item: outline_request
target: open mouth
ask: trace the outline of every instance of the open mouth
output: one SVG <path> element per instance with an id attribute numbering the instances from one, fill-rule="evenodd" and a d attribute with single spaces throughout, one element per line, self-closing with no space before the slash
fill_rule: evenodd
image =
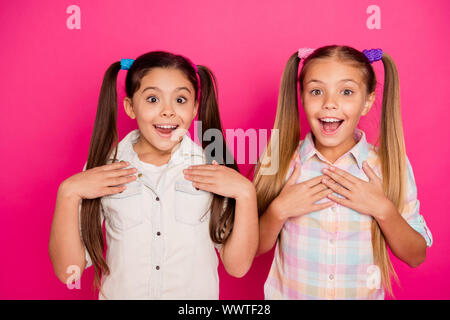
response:
<path id="1" fill-rule="evenodd" d="M 336 133 L 344 121 L 344 120 L 336 118 L 320 118 L 319 121 L 322 132 L 327 135 L 332 135 Z"/>
<path id="2" fill-rule="evenodd" d="M 165 137 L 170 136 L 174 130 L 176 130 L 179 126 L 180 125 L 162 124 L 155 124 L 154 127 L 159 134 Z"/>

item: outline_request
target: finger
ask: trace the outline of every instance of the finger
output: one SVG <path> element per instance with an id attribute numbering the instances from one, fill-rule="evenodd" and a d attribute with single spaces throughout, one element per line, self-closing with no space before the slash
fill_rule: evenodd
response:
<path id="1" fill-rule="evenodd" d="M 216 171 L 209 170 L 207 169 L 195 168 L 193 169 L 184 169 L 183 172 L 186 175 L 199 175 L 208 176 L 212 176 L 214 175 Z"/>
<path id="2" fill-rule="evenodd" d="M 222 166 L 218 165 L 208 164 L 205 164 L 201 165 L 192 165 L 185 169 L 186 170 L 198 169 L 205 170 L 216 170 Z"/>
<path id="3" fill-rule="evenodd" d="M 333 194 L 329 194 L 327 197 L 331 200 L 341 205 L 346 207 L 351 208 L 351 201 L 345 198 L 340 198 Z"/>
<path id="4" fill-rule="evenodd" d="M 315 204 L 312 206 L 312 210 L 315 211 L 317 211 L 325 209 L 330 207 L 334 205 L 334 202 L 332 201 L 328 201 L 320 204 Z"/>
<path id="5" fill-rule="evenodd" d="M 315 195 L 315 194 L 324 190 L 329 189 L 326 185 L 320 182 L 320 183 L 314 186 L 309 190 L 310 194 Z"/>
<path id="6" fill-rule="evenodd" d="M 363 161 L 363 166 L 362 166 L 364 171 L 368 177 L 370 181 L 382 180 L 376 175 L 376 173 L 374 171 L 367 162 L 368 161 Z"/>
<path id="7" fill-rule="evenodd" d="M 126 187 L 124 184 L 123 186 L 111 187 L 106 188 L 103 196 L 111 195 L 123 192 L 125 189 L 126 191 Z"/>
<path id="8" fill-rule="evenodd" d="M 346 179 L 352 183 L 356 183 L 362 180 L 358 178 L 351 174 L 346 171 L 334 166 L 330 166 L 328 169 L 332 172 L 334 172 L 339 175 Z"/>
<path id="9" fill-rule="evenodd" d="M 328 195 L 333 193 L 333 190 L 327 188 L 327 189 L 317 193 L 311 197 L 312 201 L 315 202 L 327 197 Z"/>
<path id="10" fill-rule="evenodd" d="M 106 173 L 108 177 L 118 177 L 131 175 L 137 172 L 137 169 L 135 168 L 130 168 L 128 169 L 118 169 L 110 171 L 109 171 Z"/>
<path id="11" fill-rule="evenodd" d="M 215 181 L 214 177 L 210 176 L 194 175 L 185 175 L 185 178 L 190 181 L 202 183 L 206 183 L 211 184 L 215 182 Z"/>
<path id="12" fill-rule="evenodd" d="M 333 181 L 329 178 L 324 178 L 323 181 L 324 184 L 329 188 L 335 192 L 347 198 L 350 198 L 351 194 L 351 192 L 347 189 L 343 187 L 337 183 Z"/>
<path id="13" fill-rule="evenodd" d="M 131 176 L 121 177 L 108 178 L 106 181 L 107 182 L 107 186 L 117 186 L 122 184 L 129 183 L 135 180 L 136 180 L 136 176 L 132 175 Z"/>
<path id="14" fill-rule="evenodd" d="M 336 182 L 337 182 L 341 185 L 350 190 L 354 185 L 355 184 L 342 175 L 336 173 L 336 172 L 325 168 L 323 171 L 324 171 L 325 175 L 326 175 L 331 178 Z"/>
<path id="15" fill-rule="evenodd" d="M 301 167 L 300 163 L 296 161 L 294 165 L 294 169 L 291 175 L 288 180 L 287 179 L 286 185 L 292 185 L 296 184 L 297 180 L 300 175 L 301 171 Z"/>
<path id="16" fill-rule="evenodd" d="M 118 161 L 120 162 L 116 162 L 109 164 L 104 165 L 99 167 L 100 168 L 103 170 L 113 170 L 117 169 L 124 168 L 130 165 L 130 163 L 126 161 Z"/>
<path id="17" fill-rule="evenodd" d="M 193 185 L 196 189 L 198 189 L 209 192 L 214 192 L 216 186 L 215 185 L 215 184 L 202 183 L 198 182 L 194 182 Z"/>
<path id="18" fill-rule="evenodd" d="M 317 185 L 318 184 L 320 184 L 324 176 L 322 175 L 315 177 L 311 179 L 307 180 L 303 182 L 307 187 L 311 188 Z"/>

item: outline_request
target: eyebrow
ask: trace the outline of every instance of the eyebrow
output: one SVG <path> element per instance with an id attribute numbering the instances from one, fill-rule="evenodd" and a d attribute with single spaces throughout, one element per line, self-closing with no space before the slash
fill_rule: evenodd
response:
<path id="1" fill-rule="evenodd" d="M 353 82 L 359 86 L 359 83 L 352 79 L 343 79 L 338 82 Z M 309 80 L 306 84 L 308 84 L 312 82 L 324 83 L 323 81 L 315 79 L 313 79 Z"/>
<path id="2" fill-rule="evenodd" d="M 161 91 L 162 90 L 157 87 L 151 86 L 149 86 L 142 90 L 141 94 L 143 94 L 146 90 L 150 90 L 152 89 L 157 91 Z M 184 87 L 177 87 L 175 90 L 175 91 L 186 90 L 190 93 L 192 92 L 188 89 L 190 88 Z"/>

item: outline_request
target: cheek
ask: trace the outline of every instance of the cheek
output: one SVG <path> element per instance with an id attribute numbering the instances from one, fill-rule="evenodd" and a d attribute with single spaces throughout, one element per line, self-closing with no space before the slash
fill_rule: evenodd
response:
<path id="1" fill-rule="evenodd" d="M 304 107 L 310 109 L 315 109 L 320 108 L 322 107 L 324 98 L 323 95 L 319 95 L 315 96 L 309 93 L 307 93 L 302 99 L 302 103 Z"/>
<path id="2" fill-rule="evenodd" d="M 138 121 L 143 122 L 152 122 L 159 114 L 158 108 L 149 106 L 142 106 L 136 110 L 138 111 L 136 112 L 135 113 Z"/>
<path id="3" fill-rule="evenodd" d="M 317 117 L 317 113 L 321 111 L 321 105 L 322 105 L 319 100 L 319 99 L 310 100 L 306 99 L 303 104 L 303 106 L 305 113 L 308 118 L 315 118 Z"/>
<path id="4" fill-rule="evenodd" d="M 193 120 L 194 116 L 194 106 L 182 106 L 178 108 L 177 108 L 176 112 L 178 117 L 185 123 L 189 123 Z"/>
<path id="5" fill-rule="evenodd" d="M 305 114 L 307 118 L 308 121 L 314 117 L 314 113 L 312 109 L 310 108 L 304 108 Z"/>
<path id="6" fill-rule="evenodd" d="M 350 121 L 358 121 L 362 113 L 363 109 L 363 103 L 360 99 L 356 99 L 352 101 L 346 101 L 343 105 L 342 107 L 344 116 Z"/>

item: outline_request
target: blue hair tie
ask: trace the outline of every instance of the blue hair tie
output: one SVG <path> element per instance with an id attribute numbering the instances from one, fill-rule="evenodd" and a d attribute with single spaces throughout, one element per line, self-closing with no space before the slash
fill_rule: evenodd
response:
<path id="1" fill-rule="evenodd" d="M 133 59 L 121 59 L 121 70 L 129 70 L 131 66 L 135 60 Z"/>
<path id="2" fill-rule="evenodd" d="M 364 50 L 362 51 L 365 56 L 367 57 L 371 64 L 372 63 L 382 59 L 383 52 L 382 49 L 378 48 L 376 49 Z"/>

